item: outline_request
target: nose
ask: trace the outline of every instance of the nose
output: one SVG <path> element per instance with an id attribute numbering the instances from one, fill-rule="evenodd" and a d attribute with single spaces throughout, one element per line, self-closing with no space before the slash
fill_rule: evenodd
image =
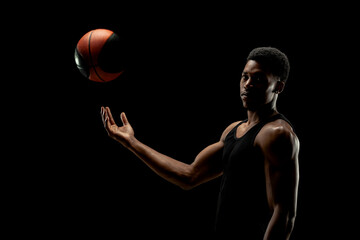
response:
<path id="1" fill-rule="evenodd" d="M 245 89 L 249 89 L 253 87 L 253 82 L 251 78 L 250 77 L 245 81 L 244 86 Z"/>

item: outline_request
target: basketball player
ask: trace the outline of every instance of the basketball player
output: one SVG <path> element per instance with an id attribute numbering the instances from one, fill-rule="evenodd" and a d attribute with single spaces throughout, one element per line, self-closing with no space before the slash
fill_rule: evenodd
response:
<path id="1" fill-rule="evenodd" d="M 223 132 L 218 142 L 208 146 L 199 153 L 191 164 L 187 164 L 160 153 L 139 141 L 134 135 L 134 131 L 126 117 L 125 113 L 121 113 L 122 127 L 116 124 L 109 108 L 101 106 L 101 115 L 104 126 L 109 136 L 117 141 L 132 152 L 155 172 L 168 181 L 184 189 L 190 189 L 218 177 L 222 177 L 219 191 L 215 230 L 220 236 L 230 236 L 234 239 L 271 239 L 282 240 L 289 239 L 293 229 L 296 213 L 299 176 L 298 158 L 300 143 L 289 120 L 277 111 L 276 105 L 279 94 L 283 91 L 289 72 L 290 67 L 287 56 L 278 49 L 270 47 L 254 48 L 249 55 L 240 80 L 240 94 L 243 106 L 247 111 L 247 119 L 230 124 Z"/>

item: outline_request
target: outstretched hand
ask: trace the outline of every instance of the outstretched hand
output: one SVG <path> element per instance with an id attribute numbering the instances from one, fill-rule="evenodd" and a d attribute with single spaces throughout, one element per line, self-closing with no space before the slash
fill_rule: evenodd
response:
<path id="1" fill-rule="evenodd" d="M 104 127 L 106 130 L 109 136 L 119 142 L 125 146 L 127 146 L 130 142 L 133 137 L 134 137 L 134 133 L 133 129 L 128 121 L 126 116 L 124 112 L 121 113 L 120 116 L 123 126 L 120 126 L 120 127 L 116 124 L 109 107 L 101 107 L 101 115 Z"/>

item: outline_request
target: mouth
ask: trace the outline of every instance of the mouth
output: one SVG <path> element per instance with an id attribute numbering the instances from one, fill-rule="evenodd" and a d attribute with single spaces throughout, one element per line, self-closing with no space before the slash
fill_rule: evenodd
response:
<path id="1" fill-rule="evenodd" d="M 248 92 L 243 92 L 239 95 L 242 97 L 247 97 L 252 95 Z"/>
<path id="2" fill-rule="evenodd" d="M 244 101 L 252 101 L 257 98 L 256 97 L 256 96 L 254 92 L 250 93 L 252 92 L 242 92 L 240 95 L 241 99 Z"/>

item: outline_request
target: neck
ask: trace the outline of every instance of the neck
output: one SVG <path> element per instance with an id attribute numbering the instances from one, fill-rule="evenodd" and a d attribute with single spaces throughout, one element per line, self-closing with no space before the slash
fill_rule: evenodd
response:
<path id="1" fill-rule="evenodd" d="M 275 102 L 271 102 L 255 110 L 247 109 L 248 124 L 255 123 L 262 121 L 262 120 L 275 115 L 278 114 L 278 111 L 277 111 Z"/>

